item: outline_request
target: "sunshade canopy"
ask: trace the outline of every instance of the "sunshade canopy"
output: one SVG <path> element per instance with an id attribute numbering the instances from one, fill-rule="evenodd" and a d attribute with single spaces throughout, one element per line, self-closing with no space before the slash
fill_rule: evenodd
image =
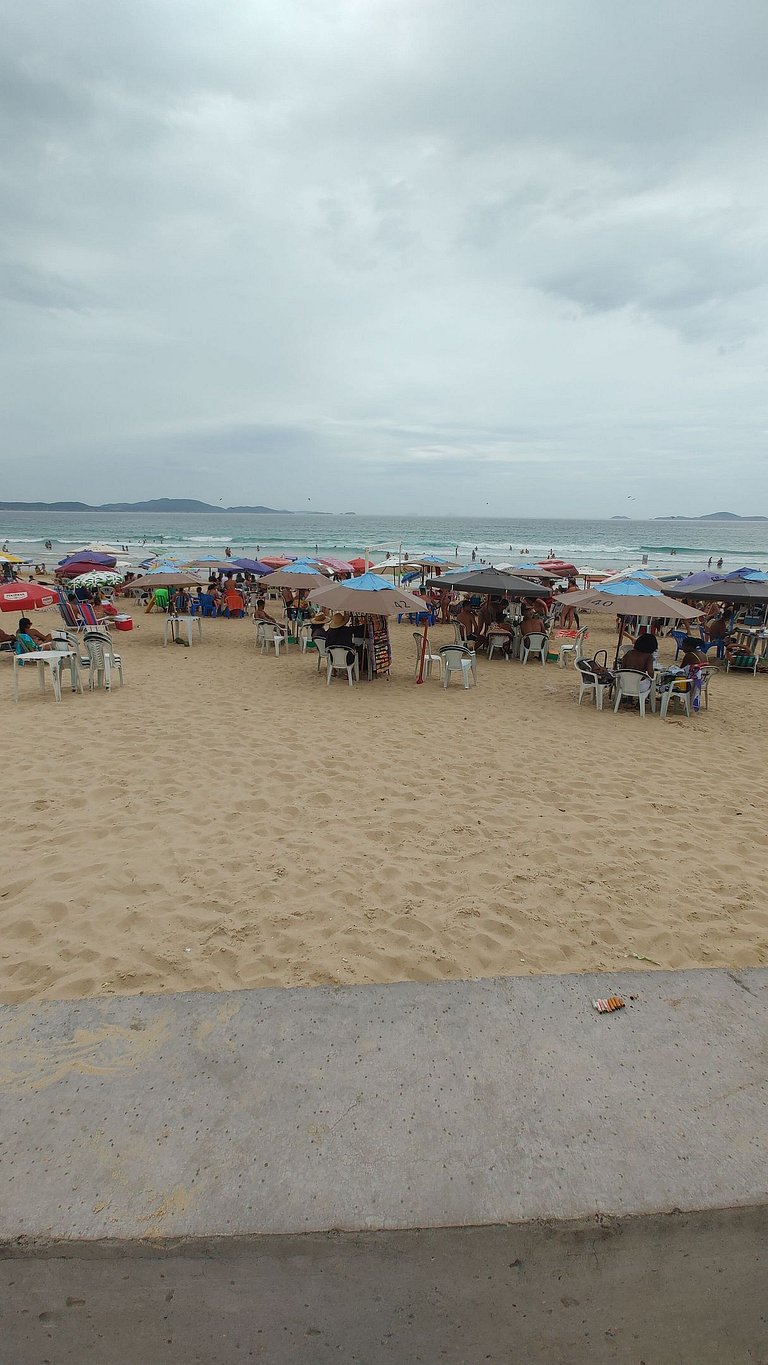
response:
<path id="1" fill-rule="evenodd" d="M 702 614 L 639 580 L 622 580 L 609 584 L 599 585 L 587 590 L 556 595 L 556 601 L 575 609 L 582 607 L 624 616 L 647 616 L 658 619 L 693 619 Z"/>
<path id="2" fill-rule="evenodd" d="M 517 597 L 537 597 L 541 595 L 541 588 L 534 585 L 532 581 L 494 568 L 486 568 L 463 575 L 450 575 L 449 586 L 458 591 L 486 594 L 501 594 L 508 593 Z M 439 588 L 446 586 L 445 579 L 429 580 L 431 585 Z"/>
<path id="3" fill-rule="evenodd" d="M 29 583 L 13 582 L 0 587 L 0 612 L 23 611 L 49 607 L 57 605 L 59 600 L 57 592 L 53 589 L 42 586 L 36 583 Z"/>
<path id="4" fill-rule="evenodd" d="M 317 588 L 309 595 L 311 601 L 334 610 L 373 615 L 391 615 L 405 613 L 423 612 L 428 609 L 425 601 L 406 590 L 396 586 L 376 573 L 369 572 L 343 583 L 328 584 Z"/>

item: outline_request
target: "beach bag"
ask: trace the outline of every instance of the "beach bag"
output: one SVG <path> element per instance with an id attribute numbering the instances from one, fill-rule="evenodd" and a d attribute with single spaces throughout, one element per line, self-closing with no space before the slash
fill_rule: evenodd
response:
<path id="1" fill-rule="evenodd" d="M 581 660 L 580 663 L 583 670 L 591 672 L 595 674 L 599 682 L 603 685 L 607 685 L 613 682 L 613 675 L 607 666 L 607 651 L 599 650 L 592 659 Z"/>

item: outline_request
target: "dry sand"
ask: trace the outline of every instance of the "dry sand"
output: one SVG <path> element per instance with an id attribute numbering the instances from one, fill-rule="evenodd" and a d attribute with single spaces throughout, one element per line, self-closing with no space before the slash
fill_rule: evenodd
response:
<path id="1" fill-rule="evenodd" d="M 317 676 L 315 655 L 259 656 L 252 621 L 205 621 L 203 645 L 161 648 L 162 619 L 137 613 L 138 631 L 116 636 L 125 661 L 126 687 L 111 694 L 39 698 L 34 676 L 21 678 L 22 700 L 12 703 L 10 663 L 0 660 L 0 692 L 6 796 L 0 900 L 0 999 L 6 1002 L 101 994 L 436 979 L 629 967 L 745 966 L 768 963 L 765 740 L 768 678 L 722 675 L 711 682 L 711 710 L 689 721 L 576 707 L 576 671 L 479 658 L 477 690 L 414 684 L 411 628 L 395 627 L 393 679 L 350 688 Z M 591 617 L 593 646 L 612 639 Z"/>

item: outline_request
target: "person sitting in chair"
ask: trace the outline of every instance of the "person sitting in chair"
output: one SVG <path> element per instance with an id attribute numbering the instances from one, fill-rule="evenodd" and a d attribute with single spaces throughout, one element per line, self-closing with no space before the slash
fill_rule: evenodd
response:
<path id="1" fill-rule="evenodd" d="M 255 622 L 260 620 L 275 624 L 275 620 L 266 610 L 264 596 L 257 599 L 253 615 Z"/>

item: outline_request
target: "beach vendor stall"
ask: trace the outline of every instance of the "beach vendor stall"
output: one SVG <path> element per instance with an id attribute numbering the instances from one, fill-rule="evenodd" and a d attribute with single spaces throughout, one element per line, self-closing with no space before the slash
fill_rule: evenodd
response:
<path id="1" fill-rule="evenodd" d="M 417 597 L 373 572 L 368 572 L 345 582 L 320 586 L 310 593 L 310 601 L 333 611 L 350 613 L 353 627 L 358 624 L 361 628 L 362 652 L 369 679 L 379 676 L 390 676 L 391 652 L 387 617 L 405 612 L 424 611 L 423 599 Z"/>

